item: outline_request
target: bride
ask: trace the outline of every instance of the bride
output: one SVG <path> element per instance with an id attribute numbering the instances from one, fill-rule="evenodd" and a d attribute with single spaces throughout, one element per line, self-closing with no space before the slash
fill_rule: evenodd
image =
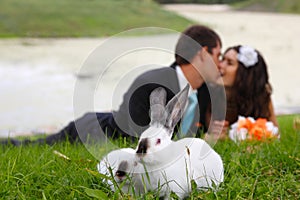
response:
<path id="1" fill-rule="evenodd" d="M 222 133 L 220 137 L 226 137 L 227 130 L 229 126 L 238 120 L 238 116 L 252 117 L 255 119 L 264 118 L 273 123 L 277 128 L 278 125 L 274 111 L 272 100 L 271 101 L 272 88 L 269 82 L 269 77 L 265 61 L 260 52 L 251 47 L 238 45 L 238 46 L 229 47 L 225 52 L 222 59 L 219 63 L 218 67 L 221 75 L 217 82 L 225 87 L 227 103 L 227 109 L 225 121 L 214 121 L 211 133 L 216 133 L 219 129 L 215 127 L 223 127 Z"/>

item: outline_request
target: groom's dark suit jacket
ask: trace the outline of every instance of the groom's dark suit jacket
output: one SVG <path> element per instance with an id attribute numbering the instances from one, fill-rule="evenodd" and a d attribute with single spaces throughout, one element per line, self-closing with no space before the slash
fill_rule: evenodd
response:
<path id="1" fill-rule="evenodd" d="M 149 113 L 150 107 L 149 98 L 150 94 L 155 88 L 160 87 L 164 87 L 167 92 L 167 101 L 169 101 L 174 95 L 180 91 L 179 83 L 176 72 L 175 68 L 176 64 L 175 63 L 170 67 L 166 67 L 153 70 L 146 72 L 142 75 L 138 76 L 124 96 L 123 101 L 118 111 L 113 112 L 115 122 L 117 123 L 118 127 L 127 133 L 132 134 L 139 134 L 149 126 L 150 120 Z M 205 123 L 205 113 L 209 105 L 210 100 L 210 96 L 206 84 L 198 89 L 198 108 L 199 112 L 196 112 L 195 120 L 192 127 L 191 126 L 191 131 L 195 133 L 201 125 L 205 132 L 206 128 Z"/>

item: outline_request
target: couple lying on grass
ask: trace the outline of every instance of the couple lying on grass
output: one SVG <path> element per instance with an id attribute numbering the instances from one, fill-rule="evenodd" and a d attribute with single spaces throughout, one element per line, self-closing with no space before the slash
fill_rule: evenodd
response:
<path id="1" fill-rule="evenodd" d="M 196 96 L 198 103 L 195 109 L 194 118 L 191 120 L 189 128 L 182 133 L 186 136 L 203 133 L 208 133 L 206 138 L 211 138 L 227 137 L 227 133 L 229 126 L 237 120 L 239 115 L 253 117 L 254 119 L 263 118 L 273 122 L 278 127 L 271 99 L 272 90 L 267 71 L 267 66 L 260 52 L 248 46 L 236 46 L 228 48 L 220 61 L 222 43 L 218 34 L 210 28 L 200 25 L 195 25 L 186 29 L 181 35 L 176 45 L 175 52 L 175 62 L 169 67 L 164 67 L 159 69 L 151 70 L 137 77 L 123 97 L 123 101 L 119 109 L 110 113 L 87 113 L 82 117 L 70 123 L 58 133 L 50 135 L 45 138 L 34 141 L 27 140 L 19 141 L 15 139 L 1 142 L 15 145 L 37 143 L 44 143 L 51 144 L 68 139 L 71 142 L 79 141 L 84 142 L 89 138 L 104 140 L 107 136 L 111 138 L 126 137 L 133 138 L 140 135 L 149 125 L 150 121 L 149 111 L 150 107 L 149 98 L 150 94 L 155 88 L 162 87 L 167 91 L 167 102 L 176 94 L 188 83 L 191 87 Z M 182 132 L 179 124 L 174 132 Z"/>

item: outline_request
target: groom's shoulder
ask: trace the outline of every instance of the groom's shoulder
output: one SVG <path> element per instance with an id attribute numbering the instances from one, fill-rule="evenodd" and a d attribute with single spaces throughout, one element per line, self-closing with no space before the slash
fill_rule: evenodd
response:
<path id="1" fill-rule="evenodd" d="M 168 67 L 160 67 L 162 68 L 153 69 L 145 72 L 138 77 L 139 78 L 143 79 L 146 78 L 152 78 L 157 79 L 155 78 L 161 77 L 165 75 L 171 75 L 176 74 L 176 70 L 172 69 L 174 68 Z"/>
<path id="2" fill-rule="evenodd" d="M 172 69 L 174 68 L 168 67 L 162 67 L 160 68 L 154 69 L 147 71 L 142 74 L 141 73 L 141 77 L 145 77 L 153 75 L 155 75 L 163 73 L 176 73 L 176 70 Z"/>
<path id="3" fill-rule="evenodd" d="M 131 87 L 133 91 L 140 89 L 144 90 L 144 91 L 148 90 L 150 91 L 160 86 L 167 88 L 177 89 L 178 87 L 176 72 L 177 71 L 170 67 L 160 67 L 162 68 L 158 68 L 147 71 L 138 76 L 133 83 Z"/>

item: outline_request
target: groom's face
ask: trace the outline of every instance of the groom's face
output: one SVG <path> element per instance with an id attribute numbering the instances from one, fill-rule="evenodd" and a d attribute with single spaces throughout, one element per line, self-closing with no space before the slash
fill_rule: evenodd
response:
<path id="1" fill-rule="evenodd" d="M 201 48 L 203 49 L 199 51 L 194 58 L 192 62 L 192 64 L 198 72 L 201 77 L 202 80 L 203 78 L 205 82 L 217 82 L 215 81 L 219 78 L 220 74 L 214 59 L 212 55 L 206 51 L 206 48 Z"/>
<path id="2" fill-rule="evenodd" d="M 212 52 L 211 55 L 213 59 L 214 63 L 215 61 L 216 66 L 218 66 L 220 61 L 221 51 L 221 46 L 219 42 L 217 42 L 217 46 L 214 48 L 212 48 Z"/>
<path id="3" fill-rule="evenodd" d="M 207 47 L 204 47 L 205 51 L 204 50 L 205 54 L 202 53 L 202 55 L 206 55 L 207 56 L 202 56 L 203 67 L 199 68 L 198 69 L 201 74 L 202 77 L 204 77 L 205 81 L 214 82 L 220 77 L 218 67 L 220 61 L 221 53 L 221 46 L 219 42 L 217 42 L 217 46 L 211 49 L 211 53 L 207 51 Z"/>

